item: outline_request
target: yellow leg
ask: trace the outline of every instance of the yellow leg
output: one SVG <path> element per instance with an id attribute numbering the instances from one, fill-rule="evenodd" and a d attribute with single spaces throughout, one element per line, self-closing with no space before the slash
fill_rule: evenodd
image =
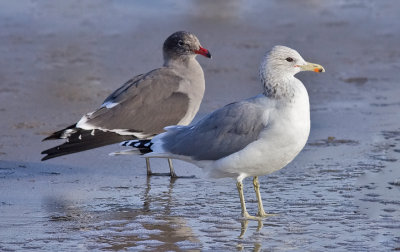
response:
<path id="1" fill-rule="evenodd" d="M 242 217 L 246 219 L 256 219 L 256 217 L 249 215 L 246 208 L 244 196 L 243 189 L 243 185 L 241 181 L 238 181 L 237 183 L 237 187 L 239 194 L 241 206 L 242 212 Z"/>
<path id="2" fill-rule="evenodd" d="M 254 188 L 256 195 L 258 203 L 258 211 L 257 216 L 260 217 L 266 217 L 271 216 L 271 214 L 267 214 L 264 210 L 262 201 L 260 191 L 260 186 L 258 178 L 258 176 L 254 176 L 253 181 Z"/>

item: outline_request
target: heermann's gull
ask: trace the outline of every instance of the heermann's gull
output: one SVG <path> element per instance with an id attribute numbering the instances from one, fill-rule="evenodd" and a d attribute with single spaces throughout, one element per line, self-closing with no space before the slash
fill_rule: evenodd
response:
<path id="1" fill-rule="evenodd" d="M 121 145 L 137 147 L 142 153 L 149 152 L 144 157 L 152 157 L 175 158 L 190 162 L 202 168 L 212 177 L 236 177 L 243 217 L 248 218 L 256 218 L 248 214 L 245 204 L 242 180 L 249 176 L 254 176 L 253 182 L 258 202 L 258 218 L 267 216 L 263 208 L 259 187 L 258 176 L 269 174 L 282 168 L 294 159 L 304 146 L 308 138 L 310 127 L 310 114 L 308 93 L 302 82 L 293 76 L 300 71 L 309 71 L 324 72 L 324 68 L 319 65 L 306 62 L 295 50 L 282 46 L 275 46 L 265 57 L 260 68 L 260 77 L 265 91 L 261 94 L 243 101 L 230 104 L 210 114 L 192 126 L 171 126 L 166 128 L 166 132 L 154 137 L 149 143 L 137 141 L 126 141 Z M 138 153 L 137 149 L 118 152 L 112 154 Z"/>
<path id="2" fill-rule="evenodd" d="M 197 113 L 205 91 L 205 83 L 203 70 L 195 58 L 198 53 L 211 59 L 209 51 L 203 48 L 195 35 L 184 31 L 180 31 L 173 34 L 166 39 L 163 46 L 164 66 L 144 74 L 135 76 L 107 97 L 99 109 L 85 115 L 75 124 L 54 133 L 43 140 L 66 139 L 65 143 L 42 152 L 47 155 L 41 159 L 45 160 L 64 155 L 91 149 L 131 139 L 150 139 L 155 135 L 163 132 L 164 127 L 172 124 L 183 125 L 188 125 Z M 170 175 L 176 177 L 171 160 L 168 160 L 170 165 Z M 146 160 L 148 175 L 152 175 L 148 158 Z"/>

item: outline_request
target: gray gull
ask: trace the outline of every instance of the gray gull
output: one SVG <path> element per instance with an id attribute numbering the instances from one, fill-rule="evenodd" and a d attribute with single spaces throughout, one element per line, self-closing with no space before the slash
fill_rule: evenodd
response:
<path id="1" fill-rule="evenodd" d="M 66 139 L 65 143 L 42 152 L 45 156 L 42 161 L 60 156 L 96 148 L 126 140 L 141 139 L 150 139 L 154 136 L 163 132 L 163 128 L 169 125 L 188 125 L 192 120 L 198 111 L 205 91 L 205 82 L 203 70 L 195 58 L 198 54 L 211 58 L 210 52 L 202 47 L 197 37 L 189 32 L 180 31 L 172 34 L 165 41 L 163 47 L 164 65 L 160 68 L 151 71 L 145 74 L 137 75 L 123 85 L 106 98 L 100 108 L 83 116 L 78 122 L 66 128 L 52 134 L 43 140 Z M 170 176 L 176 177 L 171 160 L 167 159 L 170 166 Z M 155 175 L 151 172 L 149 160 L 146 157 L 147 175 Z"/>

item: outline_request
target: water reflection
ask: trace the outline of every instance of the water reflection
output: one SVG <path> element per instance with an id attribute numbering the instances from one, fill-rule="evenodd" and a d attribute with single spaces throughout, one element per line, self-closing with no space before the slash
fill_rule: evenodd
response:
<path id="1" fill-rule="evenodd" d="M 257 243 L 259 242 L 255 243 L 254 242 L 254 247 L 252 251 L 257 252 L 261 251 L 262 246 L 261 243 Z M 239 251 L 250 251 L 242 244 L 238 244 L 237 249 Z"/>
<path id="2" fill-rule="evenodd" d="M 111 186 L 102 184 L 95 189 L 96 196 L 84 196 L 85 200 L 68 198 L 67 189 L 63 197 L 49 197 L 43 203 L 47 218 L 46 233 L 61 234 L 71 237 L 71 243 L 74 243 L 73 239 L 79 239 L 87 249 L 102 249 L 119 250 L 128 249 L 165 251 L 166 250 L 200 250 L 213 247 L 221 240 L 230 241 L 226 246 L 232 246 L 240 250 L 247 250 L 254 247 L 254 251 L 260 251 L 262 242 L 258 240 L 265 219 L 255 220 L 238 220 L 238 215 L 229 215 L 213 218 L 207 207 L 213 207 L 214 202 L 202 202 L 202 195 L 198 195 L 194 200 L 186 199 L 180 200 L 182 193 L 180 186 L 188 189 L 183 195 L 191 195 L 193 190 L 201 186 L 209 185 L 207 181 L 178 179 L 143 177 L 139 177 L 131 182 L 132 186 Z M 209 238 L 207 242 L 201 240 L 200 233 Z M 206 194 L 205 199 L 211 199 L 217 196 Z M 247 231 L 250 222 L 251 232 Z M 80 238 L 72 238 L 78 234 Z"/>
<path id="3" fill-rule="evenodd" d="M 248 219 L 244 219 L 242 220 L 241 221 L 241 231 L 239 237 L 241 239 L 243 238 L 247 230 L 249 221 Z M 257 232 L 261 231 L 262 227 L 263 229 L 263 224 L 262 219 L 258 219 L 260 220 L 256 220 L 258 224 L 256 231 Z"/>
<path id="4" fill-rule="evenodd" d="M 118 187 L 121 193 L 121 188 L 123 188 L 121 195 L 115 195 L 119 191 L 114 187 L 102 187 L 101 191 L 113 191 L 113 198 L 104 197 L 95 199 L 92 203 L 81 204 L 61 197 L 53 198 L 47 198 L 44 202 L 44 207 L 47 212 L 52 225 L 48 226 L 59 230 L 51 230 L 52 233 L 69 233 L 77 230 L 81 231 L 87 243 L 87 248 L 94 249 L 107 249 L 118 250 L 130 248 L 145 249 L 153 249 L 158 251 L 173 250 L 181 250 L 180 246 L 191 248 L 198 246 L 199 240 L 193 232 L 192 228 L 188 224 L 184 217 L 172 216 L 171 211 L 171 204 L 174 200 L 173 193 L 175 179 L 171 179 L 168 185 L 168 190 L 161 193 L 159 189 L 166 185 L 163 183 L 151 183 L 151 178 L 147 178 L 145 185 L 141 194 L 142 208 L 136 208 L 131 204 L 122 204 L 117 202 L 126 195 L 126 190 L 137 190 L 136 188 L 126 187 Z M 157 193 L 152 193 L 153 189 Z M 104 209 L 107 205 L 109 209 Z"/>

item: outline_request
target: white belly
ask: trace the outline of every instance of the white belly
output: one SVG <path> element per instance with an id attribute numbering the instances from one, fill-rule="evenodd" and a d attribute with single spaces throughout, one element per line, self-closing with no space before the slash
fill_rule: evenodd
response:
<path id="1" fill-rule="evenodd" d="M 280 111 L 274 115 L 271 115 L 270 124 L 261 133 L 258 140 L 248 145 L 244 149 L 219 160 L 215 161 L 210 169 L 206 169 L 211 177 L 226 177 L 224 176 L 235 177 L 241 175 L 245 177 L 250 176 L 259 176 L 268 174 L 278 170 L 284 167 L 294 159 L 306 144 L 310 130 L 310 125 L 309 108 L 308 104 L 303 105 L 301 110 L 297 105 L 288 110 Z"/>

